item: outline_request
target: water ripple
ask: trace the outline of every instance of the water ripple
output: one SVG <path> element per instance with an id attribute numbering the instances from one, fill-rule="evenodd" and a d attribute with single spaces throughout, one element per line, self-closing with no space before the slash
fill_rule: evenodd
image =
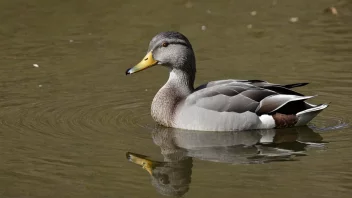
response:
<path id="1" fill-rule="evenodd" d="M 349 120 L 345 118 L 331 117 L 323 116 L 325 117 L 321 117 L 317 120 L 313 121 L 313 123 L 310 123 L 309 126 L 311 128 L 315 131 L 318 132 L 325 132 L 337 130 L 346 129 L 350 127 L 350 122 Z"/>
<path id="2" fill-rule="evenodd" d="M 0 102 L 0 106 L 8 106 L 0 114 L 2 118 L 0 122 L 5 127 L 14 129 L 20 133 L 28 130 L 37 132 L 47 136 L 51 136 L 57 138 L 72 138 L 76 136 L 80 138 L 95 138 L 87 134 L 88 132 L 93 133 L 99 133 L 103 128 L 107 133 L 111 133 L 117 130 L 122 130 L 133 127 L 140 127 L 144 128 L 148 127 L 149 109 L 149 104 L 140 99 L 127 100 L 123 102 L 118 100 L 116 95 L 105 96 L 88 95 L 84 97 L 65 97 L 54 100 L 55 99 L 30 101 L 21 99 L 15 101 L 13 107 Z M 55 133 L 47 133 L 54 129 Z M 85 131 L 85 133 L 80 133 L 77 131 Z M 148 105 L 148 109 L 143 107 Z"/>

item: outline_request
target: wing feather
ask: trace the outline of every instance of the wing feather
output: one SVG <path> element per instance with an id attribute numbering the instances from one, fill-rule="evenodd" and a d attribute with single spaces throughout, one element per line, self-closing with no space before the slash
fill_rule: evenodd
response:
<path id="1" fill-rule="evenodd" d="M 265 114 L 269 114 L 277 110 L 287 104 L 291 102 L 299 101 L 303 101 L 313 97 L 315 96 L 307 96 L 287 95 L 283 95 L 279 94 L 281 95 L 276 95 L 270 96 L 262 100 L 256 110 L 256 113 L 259 115 Z"/>
<path id="2" fill-rule="evenodd" d="M 206 85 L 202 85 L 203 87 L 201 89 L 197 88 L 198 90 L 193 93 L 186 98 L 186 104 L 192 104 L 205 109 L 221 112 L 234 112 L 241 113 L 249 111 L 254 113 L 258 106 L 260 100 L 270 95 L 276 94 L 275 92 L 268 90 L 246 83 L 241 82 L 234 80 L 225 80 L 221 81 L 215 81 L 211 82 Z"/>
<path id="3" fill-rule="evenodd" d="M 265 98 L 271 95 L 276 95 L 277 93 L 273 91 L 263 89 L 262 88 L 259 92 L 258 89 L 252 89 L 244 91 L 241 94 L 258 102 L 259 102 Z"/>
<path id="4" fill-rule="evenodd" d="M 291 104 L 290 109 L 296 105 L 292 103 L 298 100 L 297 104 L 301 105 L 305 109 L 303 101 L 313 96 L 304 96 L 301 94 L 290 89 L 293 88 L 303 86 L 308 83 L 299 83 L 283 85 L 270 83 L 262 80 L 225 80 L 213 81 L 202 85 L 196 88 L 195 92 L 188 96 L 186 100 L 186 104 L 192 104 L 205 109 L 222 112 L 233 112 L 242 113 L 248 111 L 256 113 L 257 115 L 268 114 L 274 112 L 288 104 Z"/>

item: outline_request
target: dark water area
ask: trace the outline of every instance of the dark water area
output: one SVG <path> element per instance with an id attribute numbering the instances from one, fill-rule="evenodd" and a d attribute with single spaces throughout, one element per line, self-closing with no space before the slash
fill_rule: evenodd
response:
<path id="1" fill-rule="evenodd" d="M 335 0 L 307 1 L 303 0 L 235 1 L 147 1 L 79 0 L 75 1 L 17 0 L 0 0 L 0 197 L 8 198 L 17 197 L 163 197 L 167 196 L 208 197 L 351 197 L 352 191 L 352 131 L 350 126 L 352 110 L 352 2 Z M 315 119 L 309 126 L 289 129 L 215 133 L 211 132 L 192 132 L 156 126 L 150 115 L 150 104 L 155 94 L 168 78 L 166 68 L 153 68 L 132 76 L 125 76 L 125 70 L 138 62 L 145 54 L 150 39 L 159 32 L 167 30 L 180 31 L 188 37 L 196 54 L 197 62 L 196 86 L 208 81 L 223 79 L 260 79 L 282 84 L 309 82 L 308 86 L 296 89 L 301 93 L 319 96 L 309 100 L 315 103 L 330 102 L 330 106 Z M 338 12 L 330 11 L 323 11 L 332 6 Z"/>

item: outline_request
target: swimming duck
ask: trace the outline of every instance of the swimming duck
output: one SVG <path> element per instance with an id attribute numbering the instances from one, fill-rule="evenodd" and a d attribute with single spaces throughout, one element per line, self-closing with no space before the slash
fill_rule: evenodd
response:
<path id="1" fill-rule="evenodd" d="M 144 58 L 135 66 L 126 70 L 126 75 L 132 74 L 157 65 L 163 66 L 169 68 L 169 78 L 165 85 L 159 90 L 152 101 L 151 110 L 151 114 L 154 120 L 161 125 L 168 127 L 204 131 L 235 131 L 257 129 L 281 128 L 299 126 L 305 125 L 324 109 L 328 107 L 328 104 L 323 104 L 317 105 L 311 104 L 305 101 L 315 96 L 305 96 L 290 89 L 306 85 L 308 83 L 299 83 L 283 85 L 275 84 L 260 80 L 221 80 L 209 82 L 194 88 L 194 84 L 196 71 L 196 61 L 194 52 L 191 43 L 182 33 L 170 31 L 168 32 L 162 32 L 153 37 L 149 44 L 148 52 Z"/>

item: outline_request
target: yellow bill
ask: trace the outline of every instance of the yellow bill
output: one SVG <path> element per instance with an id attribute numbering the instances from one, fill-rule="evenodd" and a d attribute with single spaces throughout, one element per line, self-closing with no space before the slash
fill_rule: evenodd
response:
<path id="1" fill-rule="evenodd" d="M 153 57 L 153 56 L 152 52 L 149 52 L 142 60 L 141 62 L 140 62 L 135 66 L 126 70 L 126 75 L 132 74 L 143 70 L 153 66 L 157 64 L 157 62 Z"/>

